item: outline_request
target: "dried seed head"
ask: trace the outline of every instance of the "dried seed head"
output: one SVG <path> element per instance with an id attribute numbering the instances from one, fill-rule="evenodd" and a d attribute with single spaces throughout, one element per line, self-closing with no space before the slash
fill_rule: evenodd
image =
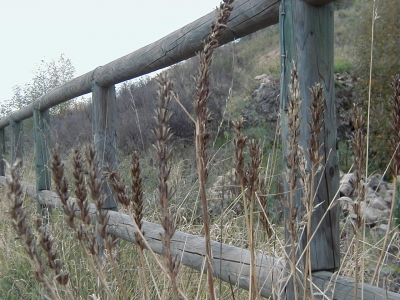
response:
<path id="1" fill-rule="evenodd" d="M 61 271 L 63 264 L 62 260 L 57 259 L 57 252 L 53 247 L 55 240 L 52 236 L 47 227 L 43 225 L 41 219 L 36 219 L 36 228 L 40 235 L 39 240 L 41 246 L 45 253 L 47 257 L 47 264 L 54 272 L 56 280 L 62 285 L 66 285 L 68 282 L 68 273 L 62 273 Z"/>
<path id="2" fill-rule="evenodd" d="M 144 236 L 144 231 L 142 230 L 143 218 L 143 195 L 142 191 L 143 185 L 141 175 L 141 171 L 139 158 L 139 154 L 135 151 L 132 156 L 131 172 L 132 182 L 132 201 L 134 212 L 134 218 L 137 225 L 139 229 Z M 138 244 L 143 250 L 144 244 L 139 233 L 135 233 L 135 238 L 138 242 Z"/>
<path id="3" fill-rule="evenodd" d="M 89 166 L 88 174 L 89 176 L 89 185 L 91 196 L 98 210 L 100 211 L 105 199 L 101 193 L 101 186 L 103 181 L 99 161 L 95 150 L 90 144 L 86 149 L 85 153 L 87 162 Z"/>
<path id="4" fill-rule="evenodd" d="M 116 200 L 127 208 L 129 207 L 131 201 L 130 201 L 129 197 L 126 192 L 125 185 L 125 184 L 118 170 L 112 171 L 109 166 L 107 166 L 106 169 L 107 177 L 109 185 L 116 195 Z"/>
<path id="5" fill-rule="evenodd" d="M 260 181 L 259 178 L 259 170 L 261 162 L 261 150 L 259 144 L 256 140 L 252 139 L 250 142 L 250 146 L 249 153 L 251 160 L 250 164 L 247 166 L 246 173 L 247 195 L 247 200 L 251 202 L 254 197 L 252 196 L 259 188 Z"/>
<path id="6" fill-rule="evenodd" d="M 289 170 L 285 175 L 286 179 L 292 190 L 296 189 L 296 184 L 298 176 L 299 156 L 299 137 L 300 135 L 299 130 L 301 121 L 300 114 L 300 110 L 301 102 L 299 85 L 298 74 L 296 67 L 294 65 L 291 72 L 291 81 L 289 85 L 289 89 L 291 94 L 289 98 L 288 105 L 287 119 L 289 131 L 289 137 L 287 140 L 287 148 L 288 154 L 286 157 L 286 163 Z"/>
<path id="7" fill-rule="evenodd" d="M 168 106 L 172 97 L 172 93 L 171 93 L 173 85 L 168 75 L 166 74 L 160 74 L 157 79 L 159 86 L 158 95 L 159 103 L 159 107 L 156 111 L 156 118 L 157 122 L 156 126 L 153 130 L 156 136 L 157 140 L 154 146 L 157 156 L 159 172 L 158 176 L 159 182 L 159 195 L 161 208 L 163 216 L 168 216 L 167 206 L 172 194 L 172 190 L 168 186 L 168 181 L 171 169 L 169 162 L 168 162 L 172 154 L 172 150 L 168 143 L 172 135 L 169 125 L 170 115 L 171 117 Z"/>
<path id="8" fill-rule="evenodd" d="M 85 182 L 85 175 L 88 175 L 88 171 L 84 167 L 84 159 L 81 154 L 80 150 L 75 149 L 73 155 L 73 174 L 75 181 L 74 180 L 75 190 L 75 195 L 77 199 L 77 204 L 79 208 L 80 212 L 79 218 L 83 221 L 86 226 L 89 226 L 91 221 L 89 214 L 89 202 L 87 198 L 87 192 Z"/>
<path id="9" fill-rule="evenodd" d="M 67 205 L 67 201 L 69 198 L 68 183 L 66 177 L 65 179 L 64 170 L 65 168 L 63 163 L 61 162 L 61 158 L 59 157 L 57 149 L 53 149 L 52 152 L 52 176 L 56 186 L 56 191 L 64 207 L 65 206 Z"/>
<path id="10" fill-rule="evenodd" d="M 247 183 L 247 179 L 245 175 L 244 166 L 244 149 L 246 144 L 247 138 L 247 137 L 242 134 L 241 131 L 244 121 L 243 117 L 236 121 L 234 121 L 232 123 L 234 127 L 233 129 L 236 136 L 234 140 L 235 154 L 235 160 L 236 164 L 235 169 L 235 175 L 236 179 L 241 185 L 245 186 Z"/>
<path id="11" fill-rule="evenodd" d="M 322 161 L 323 157 L 319 153 L 322 145 L 319 141 L 319 137 L 323 127 L 323 123 L 324 105 L 325 99 L 323 95 L 323 90 L 322 85 L 318 83 L 311 88 L 311 105 L 310 109 L 311 117 L 311 121 L 309 124 L 311 139 L 308 141 L 309 145 L 308 153 L 310 158 L 314 165 L 318 164 Z"/>
<path id="12" fill-rule="evenodd" d="M 62 162 L 57 150 L 53 148 L 52 153 L 52 174 L 56 187 L 56 192 L 60 199 L 61 200 L 63 212 L 64 212 L 66 221 L 69 227 L 73 229 L 75 228 L 74 219 L 75 218 L 74 205 L 69 202 L 69 198 L 68 183 L 64 173 L 65 166 Z"/>
<path id="13" fill-rule="evenodd" d="M 362 109 L 354 104 L 353 110 L 352 119 L 354 130 L 352 137 L 354 156 L 353 158 L 355 170 L 356 179 L 354 182 L 356 188 L 358 192 L 358 198 L 353 204 L 353 209 L 356 216 L 356 219 L 354 223 L 352 223 L 353 229 L 355 231 L 362 226 L 363 218 L 361 212 L 361 201 L 363 201 L 365 197 L 365 187 L 361 183 L 361 179 L 364 174 L 363 169 L 364 171 L 366 152 L 366 139 L 363 130 L 364 125 L 362 115 Z"/>
<path id="14" fill-rule="evenodd" d="M 393 176 L 396 178 L 400 170 L 400 149 L 399 145 L 400 141 L 400 74 L 394 77 L 392 82 L 390 86 L 393 92 L 390 102 L 392 108 L 392 112 L 391 125 L 393 132 L 393 139 L 391 139 L 391 148 L 394 153 L 394 157 L 393 162 L 391 165 L 391 171 Z"/>

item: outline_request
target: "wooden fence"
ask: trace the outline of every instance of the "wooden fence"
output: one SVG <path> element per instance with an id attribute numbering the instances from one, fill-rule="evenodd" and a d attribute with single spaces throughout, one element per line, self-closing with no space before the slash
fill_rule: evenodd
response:
<path id="1" fill-rule="evenodd" d="M 332 0 L 236 0 L 227 27 L 219 40 L 222 45 L 274 24 L 280 23 L 282 78 L 281 99 L 282 123 L 286 124 L 287 86 L 293 65 L 297 66 L 301 80 L 302 113 L 307 116 L 309 87 L 318 81 L 323 84 L 327 113 L 325 117 L 324 146 L 327 154 L 324 162 L 325 170 L 321 175 L 323 187 L 319 189 L 316 195 L 318 210 L 314 213 L 313 228 L 317 231 L 311 244 L 313 273 L 313 283 L 330 299 L 353 299 L 354 282 L 328 271 L 339 269 L 339 207 L 331 208 L 329 202 L 334 200 L 338 185 L 339 172 L 335 145 L 336 135 L 333 72 L 333 7 Z M 49 109 L 61 103 L 91 92 L 93 104 L 93 130 L 95 147 L 103 165 L 108 164 L 115 169 L 117 160 L 116 96 L 115 84 L 167 67 L 193 56 L 202 49 L 202 41 L 208 36 L 215 14 L 212 12 L 151 44 L 72 80 L 41 97 L 25 107 L 0 120 L 0 157 L 5 155 L 5 127 L 11 127 L 11 162 L 23 156 L 22 122 L 33 116 L 37 186 L 24 185 L 27 195 L 37 198 L 40 206 L 61 207 L 58 197 L 52 192 L 49 168 Z M 213 242 L 214 276 L 248 290 L 250 279 L 250 256 L 247 250 Z M 183 264 L 200 271 L 205 256 L 204 238 L 176 231 L 172 243 L 172 255 L 180 257 Z M 279 289 L 280 279 L 285 276 L 286 268 L 283 260 L 258 254 L 257 259 L 257 280 L 262 296 L 267 297 Z M 104 208 L 111 210 L 108 232 L 134 243 L 135 226 L 129 217 L 117 212 L 117 206 L 108 187 L 104 185 L 103 190 L 108 196 Z M 164 254 L 160 234 L 163 230 L 161 225 L 145 222 L 144 227 L 147 241 L 155 253 Z M 364 299 L 399 299 L 398 295 L 372 286 L 359 284 L 359 289 L 364 289 Z M 307 140 L 309 133 L 306 123 L 302 123 L 302 143 Z M 4 174 L 4 164 L 0 164 L 0 176 Z M 301 240 L 300 250 L 307 246 Z M 282 129 L 284 141 L 288 133 Z M 0 180 L 1 185 L 5 181 L 4 176 Z M 296 201 L 302 207 L 299 196 Z M 94 215 L 94 206 L 90 211 Z"/>

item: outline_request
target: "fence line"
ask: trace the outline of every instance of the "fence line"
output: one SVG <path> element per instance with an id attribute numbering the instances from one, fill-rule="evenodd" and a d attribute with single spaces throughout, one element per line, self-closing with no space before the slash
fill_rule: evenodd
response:
<path id="1" fill-rule="evenodd" d="M 31 117 L 34 109 L 43 111 L 69 100 L 91 92 L 93 81 L 101 86 L 106 87 L 153 72 L 180 62 L 193 56 L 203 48 L 202 41 L 209 35 L 211 23 L 215 18 L 215 12 L 206 15 L 157 41 L 85 74 L 70 81 L 54 89 L 28 105 L 0 120 L 0 129 L 10 125 L 11 121 L 18 122 Z M 218 42 L 222 45 L 255 32 L 279 22 L 279 8 L 280 0 L 236 0 L 229 21 L 229 28 L 224 30 Z"/>

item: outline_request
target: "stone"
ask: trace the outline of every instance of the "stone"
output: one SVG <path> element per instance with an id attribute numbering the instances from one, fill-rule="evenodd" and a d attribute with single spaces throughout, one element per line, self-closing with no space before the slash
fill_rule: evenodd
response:
<path id="1" fill-rule="evenodd" d="M 374 190 L 378 190 L 377 189 L 381 182 L 382 175 L 378 174 L 373 174 L 375 175 L 370 176 L 368 180 L 368 186 Z"/>
<path id="2" fill-rule="evenodd" d="M 381 236 L 385 234 L 388 227 L 388 225 L 386 224 L 381 224 L 378 226 L 376 226 L 372 228 L 371 233 L 372 234 L 375 236 Z"/>
<path id="3" fill-rule="evenodd" d="M 339 188 L 340 196 L 346 196 L 350 197 L 353 194 L 355 185 L 354 184 L 356 179 L 356 175 L 353 173 L 347 173 L 346 175 L 345 173 L 340 181 L 340 186 Z"/>
<path id="4" fill-rule="evenodd" d="M 382 212 L 381 210 L 370 207 L 368 207 L 364 210 L 366 211 L 362 211 L 366 225 L 374 225 L 379 222 L 382 218 L 383 213 Z"/>
<path id="5" fill-rule="evenodd" d="M 260 81 L 265 84 L 270 82 L 270 81 L 269 77 L 265 74 L 261 74 L 263 75 L 259 75 L 255 77 L 255 79 Z"/>
<path id="6" fill-rule="evenodd" d="M 345 215 L 352 214 L 354 213 L 353 208 L 353 202 L 354 202 L 350 197 L 344 196 L 338 199 L 342 211 Z"/>
<path id="7" fill-rule="evenodd" d="M 387 184 L 382 182 L 378 188 L 378 190 L 379 194 L 384 195 L 386 194 L 387 188 Z"/>
<path id="8" fill-rule="evenodd" d="M 389 207 L 385 201 L 384 201 L 382 197 L 376 196 L 370 200 L 370 207 L 377 209 L 382 210 L 382 211 L 388 209 Z"/>
<path id="9" fill-rule="evenodd" d="M 393 196 L 393 190 L 387 190 L 385 194 L 385 197 L 383 198 L 384 200 L 388 205 L 390 207 L 392 202 Z"/>

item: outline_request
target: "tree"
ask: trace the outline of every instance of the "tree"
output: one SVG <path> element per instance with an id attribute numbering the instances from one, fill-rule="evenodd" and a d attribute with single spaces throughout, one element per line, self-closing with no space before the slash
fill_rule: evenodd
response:
<path id="1" fill-rule="evenodd" d="M 61 54 L 57 61 L 53 59 L 48 63 L 42 60 L 38 67 L 33 72 L 33 77 L 29 82 L 22 85 L 17 85 L 13 86 L 13 98 L 1 106 L 0 112 L 3 117 L 14 111 L 24 107 L 56 87 L 61 85 L 69 81 L 74 77 L 75 69 L 70 59 L 66 58 L 64 54 Z M 51 114 L 61 114 L 71 105 L 71 101 L 59 105 L 51 109 Z"/>

